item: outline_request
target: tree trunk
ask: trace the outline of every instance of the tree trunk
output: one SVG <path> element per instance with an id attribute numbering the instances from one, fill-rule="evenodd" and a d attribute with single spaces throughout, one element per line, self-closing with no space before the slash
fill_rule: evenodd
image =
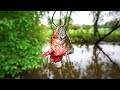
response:
<path id="1" fill-rule="evenodd" d="M 97 22 L 98 22 L 97 20 L 94 24 L 94 35 L 95 37 L 98 30 L 98 27 Z"/>
<path id="2" fill-rule="evenodd" d="M 97 36 L 97 32 L 99 35 L 98 30 L 98 22 L 100 15 L 100 11 L 97 11 L 94 17 L 95 21 L 93 26 L 94 28 L 94 36 Z"/>

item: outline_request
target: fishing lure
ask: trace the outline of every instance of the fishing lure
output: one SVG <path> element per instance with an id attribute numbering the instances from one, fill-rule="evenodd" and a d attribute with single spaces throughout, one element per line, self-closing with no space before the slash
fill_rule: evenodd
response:
<path id="1" fill-rule="evenodd" d="M 60 25 L 56 30 L 52 37 L 52 39 L 50 47 L 48 51 L 43 53 L 44 54 L 39 55 L 42 57 L 45 57 L 49 55 L 50 55 L 50 62 L 52 63 L 56 62 L 54 63 L 59 62 L 62 60 L 63 56 L 66 56 L 73 53 L 74 52 L 74 48 L 73 47 L 70 39 L 68 35 L 67 31 L 65 27 L 65 25 Z"/>

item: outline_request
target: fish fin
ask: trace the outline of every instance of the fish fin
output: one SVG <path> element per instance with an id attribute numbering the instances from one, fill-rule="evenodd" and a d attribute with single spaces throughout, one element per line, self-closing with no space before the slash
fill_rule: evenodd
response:
<path id="1" fill-rule="evenodd" d="M 56 62 L 60 62 L 62 60 L 63 56 L 55 56 L 54 59 L 55 64 Z"/>
<path id="2" fill-rule="evenodd" d="M 51 48 L 46 52 L 45 52 L 39 56 L 44 57 L 45 57 L 49 55 L 50 53 L 50 55 L 54 53 L 53 49 Z"/>
<path id="3" fill-rule="evenodd" d="M 49 55 L 49 54 L 50 53 L 46 52 L 40 55 L 41 57 L 45 57 Z"/>

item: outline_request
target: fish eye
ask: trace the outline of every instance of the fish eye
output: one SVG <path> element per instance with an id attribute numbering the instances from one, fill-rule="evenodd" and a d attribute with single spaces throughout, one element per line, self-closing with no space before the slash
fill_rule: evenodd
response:
<path id="1" fill-rule="evenodd" d="M 62 34 L 61 35 L 62 40 L 64 37 L 65 39 L 65 34 L 64 33 Z"/>

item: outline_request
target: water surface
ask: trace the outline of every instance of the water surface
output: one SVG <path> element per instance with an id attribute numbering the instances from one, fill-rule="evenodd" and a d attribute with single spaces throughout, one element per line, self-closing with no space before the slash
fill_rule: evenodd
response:
<path id="1" fill-rule="evenodd" d="M 27 71 L 24 73 L 23 74 L 23 78 L 38 79 L 45 79 L 43 78 L 50 79 L 80 79 L 84 78 L 89 79 L 105 79 L 120 78 L 120 67 L 119 69 L 120 63 L 120 45 L 118 44 L 106 43 L 102 43 L 98 45 L 78 45 L 75 44 L 73 45 L 74 49 L 74 53 L 69 55 L 70 59 L 71 60 L 66 60 L 66 58 L 64 55 L 62 62 L 59 62 L 54 64 L 50 64 L 49 61 L 49 56 L 45 58 L 48 59 L 48 62 L 45 66 L 44 64 L 44 68 L 31 70 Z M 49 45 L 48 44 L 43 47 L 43 52 L 48 50 L 49 49 Z"/>

